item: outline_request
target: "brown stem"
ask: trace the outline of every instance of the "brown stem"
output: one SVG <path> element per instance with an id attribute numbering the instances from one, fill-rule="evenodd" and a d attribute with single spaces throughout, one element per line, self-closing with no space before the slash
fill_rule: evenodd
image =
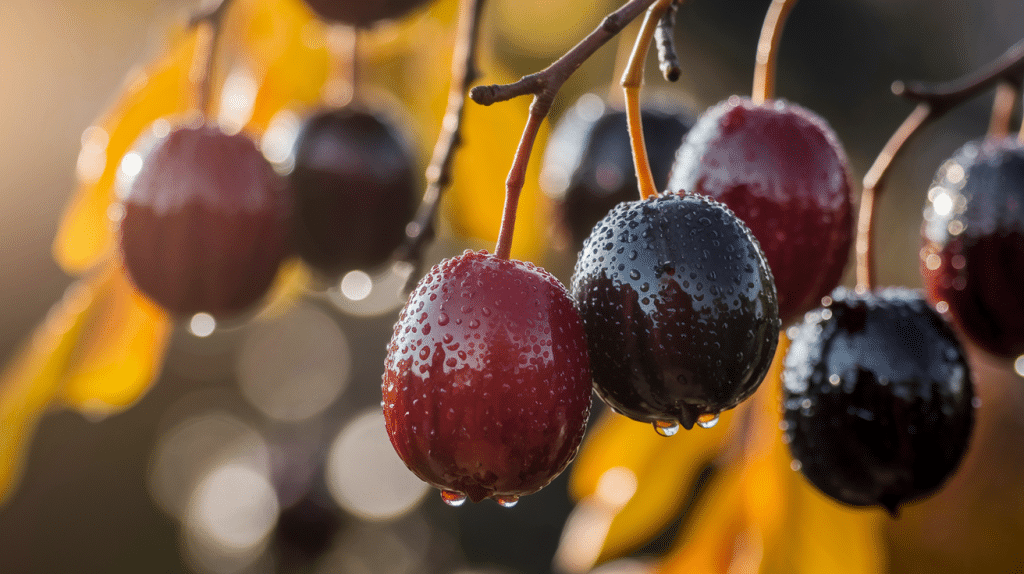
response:
<path id="1" fill-rule="evenodd" d="M 198 109 L 209 118 L 212 114 L 211 104 L 212 102 L 213 78 L 217 64 L 217 54 L 224 21 L 232 0 L 222 0 L 212 6 L 205 6 L 190 18 L 189 27 L 195 29 L 201 27 L 207 36 L 204 43 L 197 52 L 199 58 L 193 71 L 193 77 L 198 83 Z"/>
<path id="2" fill-rule="evenodd" d="M 774 97 L 777 55 L 782 34 L 789 13 L 796 4 L 796 0 L 773 0 L 766 14 L 757 48 L 752 93 L 752 102 L 759 105 Z"/>
<path id="3" fill-rule="evenodd" d="M 1010 121 L 1013 113 L 1013 109 L 1018 93 L 1018 87 L 1007 81 L 998 82 L 991 112 L 989 127 L 987 131 L 987 137 L 991 139 L 1002 139 L 1008 136 L 1010 129 Z"/>
<path id="4" fill-rule="evenodd" d="M 875 204 L 884 188 L 884 183 L 894 160 L 914 133 L 925 123 L 935 117 L 933 108 L 927 103 L 919 103 L 913 111 L 889 139 L 864 177 L 857 231 L 856 248 L 857 263 L 856 272 L 856 287 L 858 292 L 865 292 L 875 288 L 873 227 L 875 218 Z"/>
<path id="5" fill-rule="evenodd" d="M 677 10 L 683 0 L 676 0 L 669 5 L 659 22 L 655 34 L 655 42 L 657 49 L 660 70 L 667 81 L 674 82 L 678 80 L 681 74 L 681 66 L 674 45 L 674 33 Z"/>
<path id="6" fill-rule="evenodd" d="M 551 106 L 552 99 L 542 99 L 542 95 L 537 95 L 531 105 L 529 115 L 506 182 L 506 191 L 500 230 L 494 254 L 500 259 L 508 259 L 510 256 L 519 199 L 525 180 L 528 163 L 537 134 Z"/>
<path id="7" fill-rule="evenodd" d="M 601 24 L 578 44 L 544 70 L 523 77 L 513 84 L 480 86 L 474 87 L 470 92 L 470 98 L 478 104 L 489 105 L 529 94 L 539 96 L 543 93 L 549 94 L 552 99 L 564 82 L 599 48 L 618 33 L 652 4 L 656 0 L 629 0 L 626 4 L 604 18 Z"/>
<path id="8" fill-rule="evenodd" d="M 398 259 L 413 264 L 416 268 L 409 278 L 418 278 L 423 249 L 435 236 L 435 223 L 442 195 L 449 185 L 455 152 L 461 143 L 460 129 L 464 113 L 466 94 L 478 75 L 476 57 L 482 11 L 486 0 L 462 0 L 460 7 L 458 38 L 452 57 L 452 76 L 447 105 L 439 136 L 434 148 L 431 161 L 426 171 L 427 186 L 416 216 L 407 226 L 405 242 L 399 251 Z"/>
<path id="9" fill-rule="evenodd" d="M 642 199 L 654 196 L 657 192 L 650 166 L 645 145 L 640 105 L 640 90 L 643 83 L 644 65 L 652 39 L 664 15 L 675 0 L 659 0 L 648 9 L 621 82 L 625 98 L 627 122 L 633 159 L 638 181 L 639 192 Z"/>

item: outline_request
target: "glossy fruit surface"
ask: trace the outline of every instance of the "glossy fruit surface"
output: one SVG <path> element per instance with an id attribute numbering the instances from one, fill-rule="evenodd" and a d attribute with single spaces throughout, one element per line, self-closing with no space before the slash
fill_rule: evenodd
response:
<path id="1" fill-rule="evenodd" d="M 429 0 L 305 0 L 306 4 L 323 19 L 358 26 L 367 26 L 379 20 L 394 19 L 428 3 Z"/>
<path id="2" fill-rule="evenodd" d="M 500 259 L 485 252 L 468 252 L 434 266 L 412 293 L 396 325 L 388 351 L 383 379 L 383 405 L 388 433 L 398 454 L 417 476 L 440 489 L 451 504 L 467 498 L 476 501 L 491 497 L 506 505 L 545 486 L 568 465 L 580 445 L 590 407 L 591 380 L 583 325 L 564 287 L 551 274 L 527 262 Z"/>
<path id="3" fill-rule="evenodd" d="M 901 287 L 863 295 L 837 288 L 826 306 L 809 314 L 794 336 L 784 362 L 784 438 L 804 475 L 824 493 L 841 502 L 858 506 L 881 505 L 894 514 L 900 505 L 935 492 L 957 468 L 967 448 L 974 421 L 973 388 L 965 356 L 952 330 L 918 293 Z"/>
<path id="4" fill-rule="evenodd" d="M 205 311 L 218 318 L 233 316 L 253 306 L 264 296 L 289 248 L 291 205 L 286 183 L 275 171 L 250 139 L 241 134 L 228 135 L 211 125 L 195 125 L 173 128 L 159 122 L 139 153 L 127 155 L 121 172 L 130 178 L 123 200 L 124 215 L 120 222 L 120 246 L 126 269 L 137 288 L 178 317 Z"/>
<path id="5" fill-rule="evenodd" d="M 941 311 L 947 312 L 959 329 L 971 340 L 992 354 L 1011 358 L 1024 354 L 1024 257 L 1024 145 L 1015 138 L 994 142 L 972 142 L 963 147 L 941 166 L 929 191 L 922 231 L 921 270 L 929 301 Z"/>
<path id="6" fill-rule="evenodd" d="M 607 107 L 597 95 L 589 94 L 580 99 L 561 119 L 554 131 L 545 151 L 543 174 L 545 192 L 557 201 L 559 222 L 568 231 L 574 248 L 579 250 L 595 224 L 620 202 L 639 199 L 639 190 L 632 156 L 625 112 Z M 641 115 L 649 162 L 657 189 L 665 189 L 675 152 L 694 120 L 688 111 L 644 105 Z"/>
<path id="7" fill-rule="evenodd" d="M 787 324 L 820 304 L 820 300 L 839 283 L 847 261 L 854 233 L 851 188 L 846 156 L 835 134 L 823 119 L 803 107 L 781 101 L 772 101 L 758 106 L 747 99 L 733 97 L 708 110 L 690 131 L 678 153 L 669 184 L 670 191 L 704 194 L 725 204 L 746 223 L 761 245 L 775 277 L 781 319 Z"/>
<path id="8" fill-rule="evenodd" d="M 290 177 L 296 204 L 295 237 L 296 248 L 304 261 L 326 275 L 335 276 L 353 269 L 370 269 L 385 263 L 405 237 L 405 227 L 414 214 L 419 195 L 416 163 L 411 151 L 398 132 L 380 116 L 367 112 L 345 108 L 325 111 L 308 118 L 296 141 L 294 156 L 295 165 Z"/>
<path id="9" fill-rule="evenodd" d="M 577 262 L 571 289 L 587 331 L 595 390 L 616 411 L 640 421 L 678 423 L 689 429 L 702 415 L 715 416 L 751 395 L 765 376 L 777 344 L 779 324 L 773 279 L 759 247 L 747 228 L 724 205 L 702 196 L 669 194 L 618 205 L 595 227 Z"/>

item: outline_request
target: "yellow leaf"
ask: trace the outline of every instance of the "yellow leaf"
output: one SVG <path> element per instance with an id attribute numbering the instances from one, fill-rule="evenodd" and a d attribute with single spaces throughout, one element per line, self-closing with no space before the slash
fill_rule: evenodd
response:
<path id="1" fill-rule="evenodd" d="M 197 40 L 197 34 L 189 34 L 186 38 L 175 43 L 164 56 L 145 69 L 129 74 L 123 93 L 98 123 L 85 131 L 78 163 L 79 188 L 65 210 L 52 248 L 54 259 L 68 273 L 79 273 L 92 267 L 111 253 L 114 246 L 114 234 L 108 210 L 115 197 L 115 176 L 122 157 L 151 123 L 159 118 L 186 113 L 194 104 L 193 84 L 190 77 Z"/>
<path id="2" fill-rule="evenodd" d="M 18 478 L 26 447 L 42 414 L 60 391 L 65 379 L 66 371 L 82 334 L 97 311 L 97 302 L 105 291 L 109 290 L 114 276 L 109 273 L 100 273 L 80 282 L 68 290 L 63 299 L 52 308 L 43 323 L 38 326 L 28 342 L 15 356 L 0 375 L 0 500 L 5 499 L 13 489 Z"/>
<path id="3" fill-rule="evenodd" d="M 112 280 L 94 304 L 96 311 L 86 330 L 82 334 L 68 365 L 62 398 L 68 405 L 92 416 L 103 416 L 130 406 L 148 389 L 159 374 L 172 325 L 171 320 L 165 312 L 141 294 L 137 292 L 120 269 L 111 269 Z"/>

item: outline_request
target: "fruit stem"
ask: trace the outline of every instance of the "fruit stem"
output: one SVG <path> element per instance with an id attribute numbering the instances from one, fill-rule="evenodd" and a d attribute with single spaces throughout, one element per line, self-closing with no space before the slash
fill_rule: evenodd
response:
<path id="1" fill-rule="evenodd" d="M 617 10 L 605 17 L 600 25 L 561 57 L 543 70 L 523 77 L 511 84 L 478 86 L 470 90 L 470 98 L 479 105 L 489 105 L 527 94 L 534 94 L 527 121 L 506 182 L 506 193 L 501 226 L 495 252 L 496 257 L 509 259 L 519 198 L 524 183 L 529 160 L 538 131 L 546 118 L 556 95 L 563 84 L 592 54 L 656 1 L 654 0 L 630 0 Z M 671 0 L 658 0 L 666 3 Z"/>
<path id="2" fill-rule="evenodd" d="M 989 127 L 986 135 L 990 139 L 1003 139 L 1008 136 L 1010 128 L 1010 122 L 1019 89 L 1019 87 L 1008 81 L 1003 80 L 997 83 L 990 119 Z"/>
<path id="3" fill-rule="evenodd" d="M 460 4 L 459 20 L 456 44 L 452 55 L 451 78 L 446 111 L 441 125 L 441 129 L 425 174 L 427 185 L 416 215 L 406 228 L 406 238 L 398 253 L 398 259 L 414 265 L 413 273 L 409 276 L 412 281 L 419 277 L 419 268 L 422 262 L 422 252 L 427 243 L 435 237 L 435 223 L 442 195 L 449 185 L 455 152 L 461 143 L 461 126 L 465 108 L 466 94 L 478 75 L 476 56 L 482 14 L 486 0 L 462 0 Z M 406 286 L 408 290 L 412 288 L 411 284 Z"/>
<path id="4" fill-rule="evenodd" d="M 774 97 L 777 56 L 783 29 L 790 12 L 796 4 L 796 0 L 773 0 L 767 11 L 757 47 L 754 74 L 754 78 L 751 98 L 754 104 L 761 105 Z"/>
<path id="5" fill-rule="evenodd" d="M 189 22 L 189 29 L 198 29 L 202 36 L 196 59 L 190 74 L 193 81 L 198 83 L 197 109 L 207 117 L 213 117 L 212 102 L 213 78 L 217 64 L 217 55 L 224 21 L 232 0 L 222 0 L 213 6 L 205 7 L 193 15 Z"/>
<path id="6" fill-rule="evenodd" d="M 644 66 L 654 34 L 664 14 L 668 11 L 674 0 L 658 0 L 647 12 L 622 78 L 621 83 L 624 93 L 627 120 L 632 154 L 638 181 L 640 197 L 644 199 L 657 195 L 658 191 L 655 185 L 647 154 L 644 138 L 640 106 L 640 91 L 643 83 Z"/>
<path id="7" fill-rule="evenodd" d="M 541 94 L 536 96 L 530 107 L 530 112 L 514 157 L 512 166 L 506 181 L 505 199 L 500 229 L 495 250 L 496 257 L 508 260 L 510 256 L 519 199 L 525 180 L 526 172 L 529 160 L 537 134 L 550 108 L 552 99 Z"/>
<path id="8" fill-rule="evenodd" d="M 857 266 L 856 271 L 856 290 L 861 293 L 875 288 L 874 250 L 873 233 L 875 214 L 875 204 L 884 187 L 885 180 L 893 162 L 913 134 L 925 123 L 935 117 L 933 108 L 927 103 L 922 102 L 918 104 L 887 142 L 864 177 L 857 230 L 856 247 Z"/>
<path id="9" fill-rule="evenodd" d="M 327 32 L 327 44 L 331 58 L 329 74 L 322 90 L 322 99 L 326 105 L 340 109 L 353 101 L 356 90 L 357 78 L 359 30 L 355 27 L 343 24 L 333 24 Z"/>

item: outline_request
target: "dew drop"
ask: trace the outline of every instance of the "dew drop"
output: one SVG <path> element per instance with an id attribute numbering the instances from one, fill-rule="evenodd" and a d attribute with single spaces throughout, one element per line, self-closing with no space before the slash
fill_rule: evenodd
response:
<path id="1" fill-rule="evenodd" d="M 437 319 L 437 324 L 442 327 L 448 324 L 449 322 L 449 318 L 446 313 L 441 312 L 443 313 L 440 313 Z"/>
<path id="2" fill-rule="evenodd" d="M 656 421 L 652 423 L 656 432 L 661 436 L 670 437 L 676 434 L 679 430 L 679 424 L 674 421 Z"/>
<path id="3" fill-rule="evenodd" d="M 707 429 L 714 428 L 718 423 L 721 417 L 717 414 L 706 413 L 699 416 L 696 424 L 702 428 Z"/>
<path id="4" fill-rule="evenodd" d="M 469 328 L 475 329 L 479 327 L 480 325 L 480 321 L 474 318 L 468 323 Z"/>
<path id="5" fill-rule="evenodd" d="M 519 500 L 519 496 L 515 495 L 508 495 L 506 496 L 499 496 L 495 497 L 495 501 L 501 506 L 505 508 L 510 508 L 515 507 Z"/>
<path id="6" fill-rule="evenodd" d="M 463 505 L 467 499 L 467 495 L 456 491 L 448 490 L 441 490 L 441 497 L 445 504 L 452 507 L 457 507 Z"/>

